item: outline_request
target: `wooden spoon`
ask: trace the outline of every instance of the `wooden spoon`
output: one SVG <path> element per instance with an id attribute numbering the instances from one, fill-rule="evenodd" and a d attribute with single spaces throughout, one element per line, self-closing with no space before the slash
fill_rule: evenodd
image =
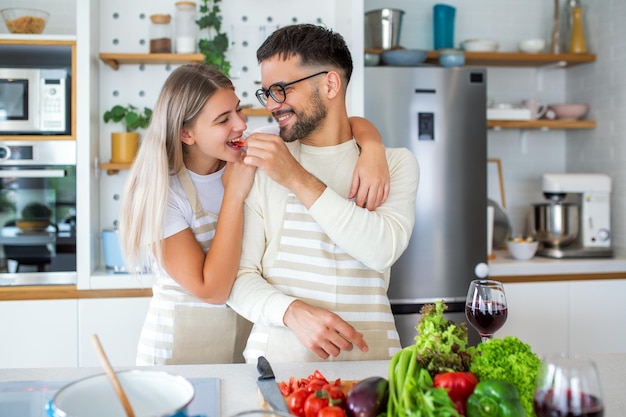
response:
<path id="1" fill-rule="evenodd" d="M 128 417 L 135 417 L 135 414 L 125 393 L 118 378 L 107 357 L 105 353 L 97 335 L 93 333 L 92 337 L 92 341 L 94 344 L 106 373 L 116 392 L 123 406 Z"/>

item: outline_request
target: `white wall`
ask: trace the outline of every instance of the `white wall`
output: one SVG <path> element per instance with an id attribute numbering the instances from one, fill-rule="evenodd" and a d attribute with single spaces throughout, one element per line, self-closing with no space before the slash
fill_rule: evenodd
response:
<path id="1" fill-rule="evenodd" d="M 600 3 L 587 0 L 582 3 L 588 5 L 586 22 L 593 31 L 588 41 L 593 52 L 597 54 L 597 62 L 592 65 L 573 69 L 567 73 L 566 88 L 568 99 L 574 102 L 581 101 L 590 103 L 590 117 L 598 122 L 595 130 L 568 133 L 567 144 L 567 171 L 583 172 L 583 171 L 607 173 L 613 179 L 612 216 L 613 242 L 616 248 L 616 252 L 622 255 L 626 254 L 626 119 L 626 76 L 623 71 L 626 66 L 626 26 L 622 23 L 626 13 L 626 3 L 622 0 L 605 0 Z"/>

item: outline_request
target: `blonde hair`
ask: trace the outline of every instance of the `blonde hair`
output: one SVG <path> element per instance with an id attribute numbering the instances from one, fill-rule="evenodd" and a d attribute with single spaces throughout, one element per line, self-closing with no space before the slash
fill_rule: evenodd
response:
<path id="1" fill-rule="evenodd" d="M 142 138 L 138 153 L 129 174 L 123 194 L 119 227 L 119 233 L 121 248 L 130 271 L 142 270 L 151 258 L 155 261 L 157 267 L 162 268 L 162 244 L 164 223 L 169 191 L 169 176 L 177 174 L 183 166 L 184 145 L 180 139 L 182 129 L 191 127 L 209 98 L 219 90 L 225 88 L 235 89 L 230 79 L 214 67 L 190 64 L 180 66 L 171 73 L 165 82 L 160 93 L 149 124 Z"/>

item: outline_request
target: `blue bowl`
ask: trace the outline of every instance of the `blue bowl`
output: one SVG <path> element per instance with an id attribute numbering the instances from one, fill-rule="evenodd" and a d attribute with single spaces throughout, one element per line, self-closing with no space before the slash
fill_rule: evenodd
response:
<path id="1" fill-rule="evenodd" d="M 457 49 L 441 49 L 437 52 L 439 52 L 439 62 L 441 66 L 448 67 L 463 66 L 465 62 L 464 51 Z"/>
<path id="2" fill-rule="evenodd" d="M 397 49 L 381 52 L 381 60 L 384 65 L 393 66 L 415 66 L 421 64 L 426 60 L 428 51 L 424 50 Z"/>

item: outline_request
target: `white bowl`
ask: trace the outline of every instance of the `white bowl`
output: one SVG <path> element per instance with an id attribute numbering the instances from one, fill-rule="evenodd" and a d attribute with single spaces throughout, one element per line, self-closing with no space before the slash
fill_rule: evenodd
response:
<path id="1" fill-rule="evenodd" d="M 470 39 L 462 41 L 462 47 L 465 51 L 476 52 L 492 52 L 497 51 L 499 47 L 499 43 L 497 41 L 489 39 Z"/>
<path id="2" fill-rule="evenodd" d="M 523 52 L 530 53 L 538 53 L 543 51 L 546 45 L 545 40 L 538 38 L 536 39 L 529 39 L 523 40 L 518 43 L 518 49 Z"/>
<path id="3" fill-rule="evenodd" d="M 528 260 L 534 257 L 538 247 L 538 241 L 513 241 L 509 240 L 507 243 L 507 247 L 509 252 L 514 259 L 521 260 Z"/>
<path id="4" fill-rule="evenodd" d="M 158 417 L 187 415 L 186 411 L 195 394 L 194 386 L 184 377 L 161 371 L 147 370 L 129 370 L 116 373 L 134 411 L 137 416 L 152 417 Z M 80 417 L 125 417 L 126 413 L 106 374 L 99 374 L 70 383 L 57 392 L 48 405 L 48 415 L 55 417 L 71 416 Z"/>
<path id="5" fill-rule="evenodd" d="M 364 55 L 364 62 L 365 66 L 375 66 L 379 65 L 380 61 L 380 54 L 378 53 L 372 53 L 366 52 Z"/>
<path id="6" fill-rule="evenodd" d="M 583 103 L 565 103 L 561 104 L 550 104 L 549 108 L 553 110 L 556 118 L 562 120 L 577 120 L 583 118 L 586 114 L 588 110 L 588 105 Z"/>

